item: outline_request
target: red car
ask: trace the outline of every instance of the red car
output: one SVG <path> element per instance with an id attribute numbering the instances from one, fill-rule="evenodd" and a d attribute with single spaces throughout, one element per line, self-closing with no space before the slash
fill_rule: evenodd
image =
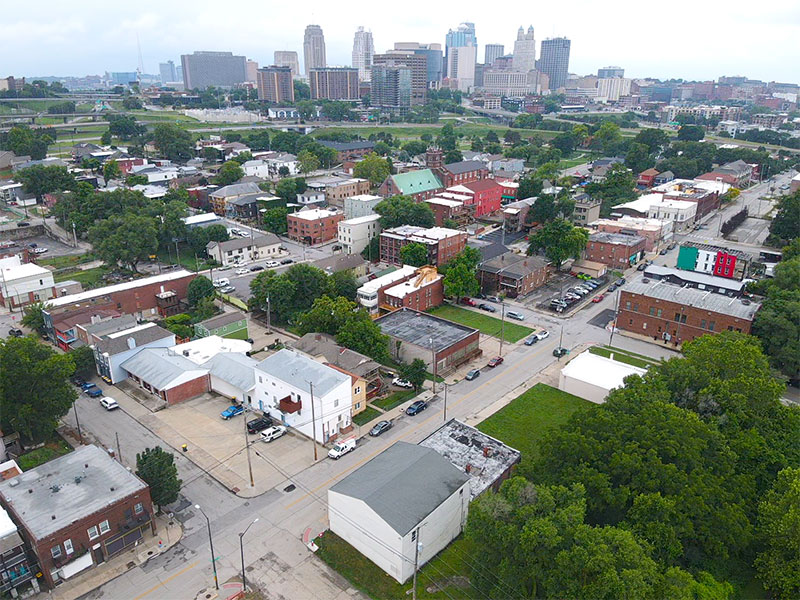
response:
<path id="1" fill-rule="evenodd" d="M 474 307 L 478 304 L 472 299 L 468 297 L 465 297 L 460 300 L 461 304 Z"/>
<path id="2" fill-rule="evenodd" d="M 487 364 L 487 366 L 493 368 L 499 365 L 503 362 L 503 358 L 499 356 L 492 358 Z"/>
<path id="3" fill-rule="evenodd" d="M 600 294 L 600 295 L 594 297 L 592 300 L 593 303 L 598 303 L 603 300 L 605 296 L 604 294 Z"/>

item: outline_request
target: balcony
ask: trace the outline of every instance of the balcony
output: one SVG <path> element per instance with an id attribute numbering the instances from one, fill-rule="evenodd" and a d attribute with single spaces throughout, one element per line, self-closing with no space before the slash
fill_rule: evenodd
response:
<path id="1" fill-rule="evenodd" d="M 292 400 L 291 396 L 287 396 L 279 401 L 279 410 L 284 413 L 288 414 L 292 414 L 300 411 L 302 407 L 302 403 L 300 400 L 296 401 Z"/>

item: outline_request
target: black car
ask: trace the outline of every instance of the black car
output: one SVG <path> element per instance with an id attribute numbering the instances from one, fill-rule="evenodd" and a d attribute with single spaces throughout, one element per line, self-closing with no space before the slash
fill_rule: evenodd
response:
<path id="1" fill-rule="evenodd" d="M 269 427 L 272 423 L 271 418 L 267 416 L 263 416 L 252 420 L 247 422 L 247 429 L 248 433 L 253 434 L 257 433 L 264 430 Z"/>
<path id="2" fill-rule="evenodd" d="M 481 303 L 478 307 L 480 309 L 491 313 L 495 313 L 497 309 L 494 307 L 490 305 L 485 303 Z"/>
<path id="3" fill-rule="evenodd" d="M 26 222 L 18 222 L 16 226 L 19 228 L 23 227 L 27 227 L 30 226 L 30 223 Z"/>
<path id="4" fill-rule="evenodd" d="M 640 263 L 637 267 L 637 271 L 643 271 L 647 268 L 647 264 L 645 263 Z"/>
<path id="5" fill-rule="evenodd" d="M 387 431 L 392 427 L 391 421 L 386 420 L 382 420 L 375 424 L 368 434 L 373 437 L 378 436 Z"/>
<path id="6" fill-rule="evenodd" d="M 427 402 L 420 400 L 413 402 L 406 410 L 406 413 L 411 416 L 413 416 L 426 409 L 428 406 Z"/>
<path id="7" fill-rule="evenodd" d="M 658 253 L 661 255 L 666 255 L 668 252 L 669 251 L 668 248 L 664 248 Z"/>
<path id="8" fill-rule="evenodd" d="M 280 264 L 290 264 L 294 262 L 293 259 L 287 258 L 284 259 L 280 261 Z"/>
<path id="9" fill-rule="evenodd" d="M 559 346 L 553 350 L 553 356 L 560 358 L 568 353 L 568 350 L 564 348 Z"/>
<path id="10" fill-rule="evenodd" d="M 24 332 L 20 329 L 16 328 L 11 328 L 8 333 L 9 337 L 20 337 L 24 336 Z"/>
<path id="11" fill-rule="evenodd" d="M 250 271 L 252 272 L 264 270 L 264 267 L 261 265 L 254 265 L 250 267 Z"/>

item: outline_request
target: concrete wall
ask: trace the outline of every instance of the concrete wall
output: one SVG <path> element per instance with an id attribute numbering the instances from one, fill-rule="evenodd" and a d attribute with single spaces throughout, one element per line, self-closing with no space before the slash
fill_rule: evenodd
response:
<path id="1" fill-rule="evenodd" d="M 235 399 L 239 402 L 245 402 L 248 395 L 246 392 L 213 375 L 210 375 L 210 384 L 213 391 L 223 396 Z M 251 391 L 251 395 L 255 392 Z M 257 403 L 255 406 L 258 407 Z"/>
<path id="2" fill-rule="evenodd" d="M 566 376 L 561 372 L 559 379 L 559 389 L 566 392 L 597 404 L 604 403 L 609 391 L 602 387 L 571 377 Z"/>

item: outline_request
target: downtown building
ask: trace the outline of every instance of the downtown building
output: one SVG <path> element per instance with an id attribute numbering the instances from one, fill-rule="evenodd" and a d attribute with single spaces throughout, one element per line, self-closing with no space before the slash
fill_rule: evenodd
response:
<path id="1" fill-rule="evenodd" d="M 425 103 L 428 84 L 427 58 L 425 55 L 417 54 L 412 51 L 395 50 L 384 54 L 377 54 L 372 57 L 372 64 L 375 66 L 406 67 L 410 69 L 411 81 L 411 92 L 410 101 L 411 105 L 421 105 Z"/>
<path id="2" fill-rule="evenodd" d="M 257 70 L 257 88 L 259 100 L 276 103 L 295 102 L 294 88 L 291 67 L 287 66 L 271 66 L 262 68 Z"/>
<path id="3" fill-rule="evenodd" d="M 309 77 L 312 69 L 323 68 L 327 65 L 326 58 L 326 51 L 324 35 L 321 26 L 312 24 L 307 26 L 305 30 L 303 47 L 304 53 L 304 67 L 306 76 Z"/>
<path id="4" fill-rule="evenodd" d="M 504 44 L 486 44 L 485 47 L 484 61 L 484 65 L 488 67 L 492 65 L 496 59 L 504 55 Z"/>
<path id="5" fill-rule="evenodd" d="M 514 44 L 513 59 L 512 58 L 513 70 L 518 72 L 523 73 L 536 69 L 536 45 L 533 26 L 531 24 L 526 33 L 521 25 L 518 31 L 517 38 Z"/>
<path id="6" fill-rule="evenodd" d="M 352 66 L 358 70 L 359 80 L 369 82 L 371 75 L 370 67 L 372 63 L 372 58 L 374 54 L 374 45 L 371 31 L 365 31 L 363 27 L 359 26 L 355 34 L 352 53 Z"/>
<path id="7" fill-rule="evenodd" d="M 427 88 L 437 89 L 441 83 L 443 75 L 443 54 L 441 44 L 434 43 L 422 44 L 415 42 L 396 42 L 393 50 L 411 52 L 417 55 L 424 56 L 426 60 L 427 80 Z"/>
<path id="8" fill-rule="evenodd" d="M 552 90 L 557 90 L 566 86 L 568 75 L 570 49 L 571 43 L 569 39 L 561 37 L 543 40 L 541 44 L 541 53 L 539 63 L 539 70 L 548 76 L 549 80 L 549 88 Z"/>
<path id="9" fill-rule="evenodd" d="M 273 63 L 277 66 L 286 66 L 291 69 L 292 77 L 293 79 L 298 77 L 300 70 L 298 56 L 296 51 L 280 51 L 276 50 L 274 53 Z"/>
<path id="10" fill-rule="evenodd" d="M 450 69 L 450 58 L 451 50 L 456 47 L 473 46 L 477 48 L 477 41 L 474 23 L 465 22 L 460 24 L 455 30 L 450 29 L 446 35 L 445 42 L 444 64 L 443 77 L 453 78 L 454 77 Z"/>
<path id="11" fill-rule="evenodd" d="M 370 105 L 387 110 L 402 113 L 407 111 L 412 102 L 412 69 L 406 66 L 381 64 L 371 66 L 371 84 Z"/>
<path id="12" fill-rule="evenodd" d="M 344 100 L 360 100 L 358 69 L 347 67 L 323 67 L 309 69 L 309 81 L 311 93 L 311 99 Z"/>
<path id="13" fill-rule="evenodd" d="M 203 90 L 211 86 L 216 87 L 231 88 L 247 81 L 246 66 L 246 58 L 229 52 L 196 51 L 192 54 L 182 55 L 181 60 L 185 90 L 199 89 Z"/>

